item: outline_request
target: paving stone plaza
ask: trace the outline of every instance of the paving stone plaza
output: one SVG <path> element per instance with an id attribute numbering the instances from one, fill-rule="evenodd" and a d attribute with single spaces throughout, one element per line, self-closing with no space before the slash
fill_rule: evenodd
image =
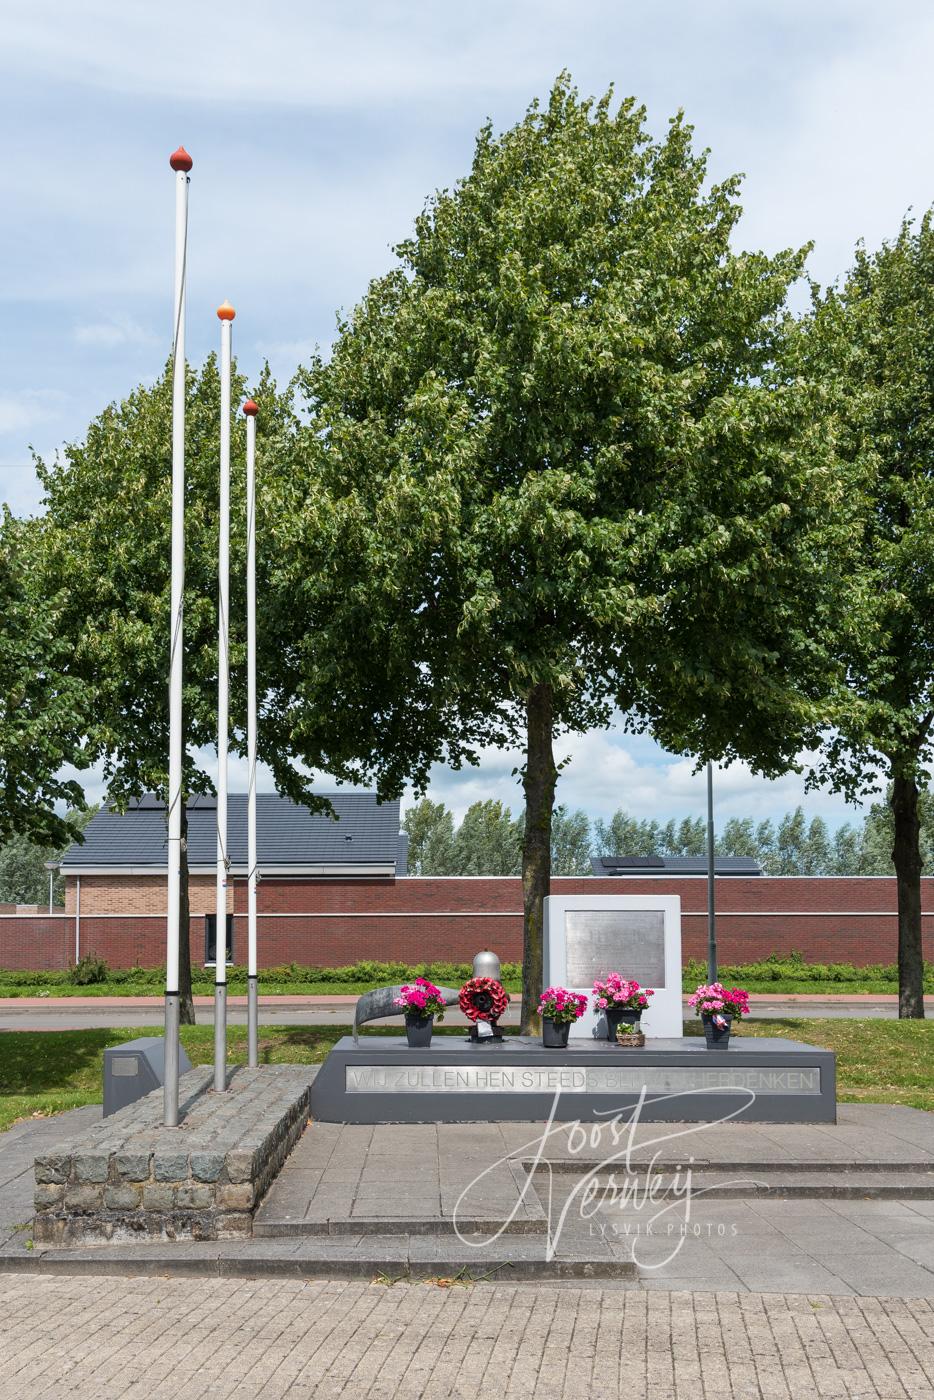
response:
<path id="1" fill-rule="evenodd" d="M 95 1106 L 17 1125 L 0 1138 L 0 1397 L 72 1395 L 81 1400 L 133 1400 L 137 1397 L 453 1397 L 495 1394 L 701 1400 L 707 1397 L 934 1397 L 934 1125 L 930 1115 L 888 1105 L 841 1105 L 837 1125 L 692 1124 L 693 1193 L 689 1203 L 668 1193 L 683 1144 L 656 1138 L 686 1125 L 642 1124 L 633 1137 L 628 1174 L 655 1186 L 655 1200 L 617 1199 L 607 1190 L 581 1205 L 580 1183 L 597 1154 L 564 1126 L 549 1138 L 546 1165 L 533 1166 L 541 1124 L 308 1125 L 254 1214 L 251 1233 L 229 1238 L 163 1238 L 69 1246 L 34 1239 L 31 1217 L 38 1162 L 54 1169 L 65 1128 L 79 1144 L 117 1141 Z M 205 1152 L 203 1124 L 192 1139 Z M 129 1112 L 138 1132 L 144 1109 Z"/>
<path id="2" fill-rule="evenodd" d="M 377 1283 L 224 1280 L 76 1278 L 0 1275 L 0 1312 L 4 1318 L 0 1384 L 1 1400 L 61 1396 L 92 1400 L 218 1400 L 228 1397 L 433 1400 L 494 1395 L 517 1400 L 616 1400 L 621 1394 L 636 1400 L 798 1400 L 805 1396 L 921 1400 L 934 1394 L 934 1306 L 926 1299 L 899 1300 L 784 1293 L 684 1292 L 494 1284 L 471 1288 Z"/>

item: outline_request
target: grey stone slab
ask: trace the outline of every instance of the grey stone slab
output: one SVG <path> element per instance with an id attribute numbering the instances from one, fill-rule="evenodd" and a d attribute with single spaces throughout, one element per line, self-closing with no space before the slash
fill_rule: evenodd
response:
<path id="1" fill-rule="evenodd" d="M 862 1296 L 880 1296 L 883 1292 L 903 1297 L 934 1297 L 934 1272 L 922 1267 L 893 1251 L 865 1251 L 849 1253 L 821 1253 L 821 1264 Z"/>

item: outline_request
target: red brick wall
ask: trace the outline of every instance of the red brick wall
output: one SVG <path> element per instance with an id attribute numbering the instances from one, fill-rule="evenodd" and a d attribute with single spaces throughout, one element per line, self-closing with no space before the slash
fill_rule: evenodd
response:
<path id="1" fill-rule="evenodd" d="M 258 935 L 261 967 L 288 962 L 337 966 L 365 959 L 417 962 L 438 959 L 468 961 L 480 947 L 493 947 L 504 960 L 520 960 L 522 939 L 521 886 L 519 879 L 474 878 L 350 879 L 296 879 L 272 877 L 260 882 Z M 723 962 L 749 961 L 776 952 L 799 951 L 808 961 L 895 962 L 897 939 L 895 879 L 724 877 L 717 880 L 718 944 Z M 116 900 L 112 877 L 82 876 L 81 951 L 105 958 L 112 966 L 155 965 L 164 959 L 164 918 L 150 912 L 153 896 L 149 877 L 142 882 L 136 914 L 121 912 L 133 903 L 131 878 L 117 901 L 122 908 L 107 916 L 103 911 Z M 555 878 L 553 893 L 675 893 L 681 896 L 684 956 L 706 956 L 706 881 L 702 878 Z M 74 959 L 74 917 L 0 917 L 0 967 L 67 967 Z M 234 957 L 238 963 L 246 960 L 246 881 L 234 881 Z M 925 953 L 934 962 L 934 877 L 923 880 Z M 190 927 L 193 962 L 201 962 L 204 918 L 196 914 Z M 95 878 L 103 880 L 100 892 L 93 891 Z"/>

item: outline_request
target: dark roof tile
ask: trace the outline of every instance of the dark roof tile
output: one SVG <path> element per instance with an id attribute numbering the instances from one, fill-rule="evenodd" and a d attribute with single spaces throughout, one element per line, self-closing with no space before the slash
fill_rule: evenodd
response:
<path id="1" fill-rule="evenodd" d="M 400 842 L 400 804 L 396 800 L 380 804 L 372 793 L 327 793 L 338 819 L 313 811 L 274 794 L 257 795 L 257 827 L 258 865 L 268 867 L 316 865 L 397 865 L 397 873 L 405 873 Z M 80 872 L 81 868 L 150 866 L 166 868 L 166 829 L 164 804 L 148 797 L 123 814 L 104 808 L 87 824 L 84 843 L 71 845 L 62 860 L 62 869 Z M 216 859 L 216 800 L 195 798 L 188 807 L 188 858 L 190 867 L 212 866 Z M 231 794 L 228 799 L 228 845 L 230 862 L 234 867 L 247 865 L 247 795 Z"/>

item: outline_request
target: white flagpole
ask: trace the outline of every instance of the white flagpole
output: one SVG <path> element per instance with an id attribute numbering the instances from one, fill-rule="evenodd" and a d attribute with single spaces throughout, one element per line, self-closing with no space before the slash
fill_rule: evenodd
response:
<path id="1" fill-rule="evenodd" d="M 235 310 L 226 300 L 216 312 L 221 322 L 220 466 L 218 578 L 218 730 L 216 910 L 215 979 L 214 1090 L 223 1093 L 227 1088 L 226 1061 L 226 999 L 227 995 L 226 944 L 228 874 L 227 823 L 229 680 L 229 491 L 230 469 L 231 357 L 232 324 Z"/>
<path id="2" fill-rule="evenodd" d="M 257 880 L 256 770 L 257 760 L 256 656 L 255 501 L 255 454 L 257 405 L 251 398 L 242 406 L 246 419 L 247 575 L 247 736 L 248 760 L 248 1065 L 255 1068 L 258 1064 Z"/>
<path id="3" fill-rule="evenodd" d="M 173 373 L 169 710 L 169 766 L 167 804 L 168 846 L 166 973 L 164 1028 L 164 1124 L 170 1128 L 178 1125 L 179 1081 L 179 948 L 182 780 L 183 770 L 183 723 L 182 704 L 184 565 L 184 466 L 186 378 L 185 343 L 185 303 L 187 264 L 188 174 L 194 162 L 182 146 L 170 156 L 170 165 L 175 173 L 175 258 L 173 312 Z"/>

